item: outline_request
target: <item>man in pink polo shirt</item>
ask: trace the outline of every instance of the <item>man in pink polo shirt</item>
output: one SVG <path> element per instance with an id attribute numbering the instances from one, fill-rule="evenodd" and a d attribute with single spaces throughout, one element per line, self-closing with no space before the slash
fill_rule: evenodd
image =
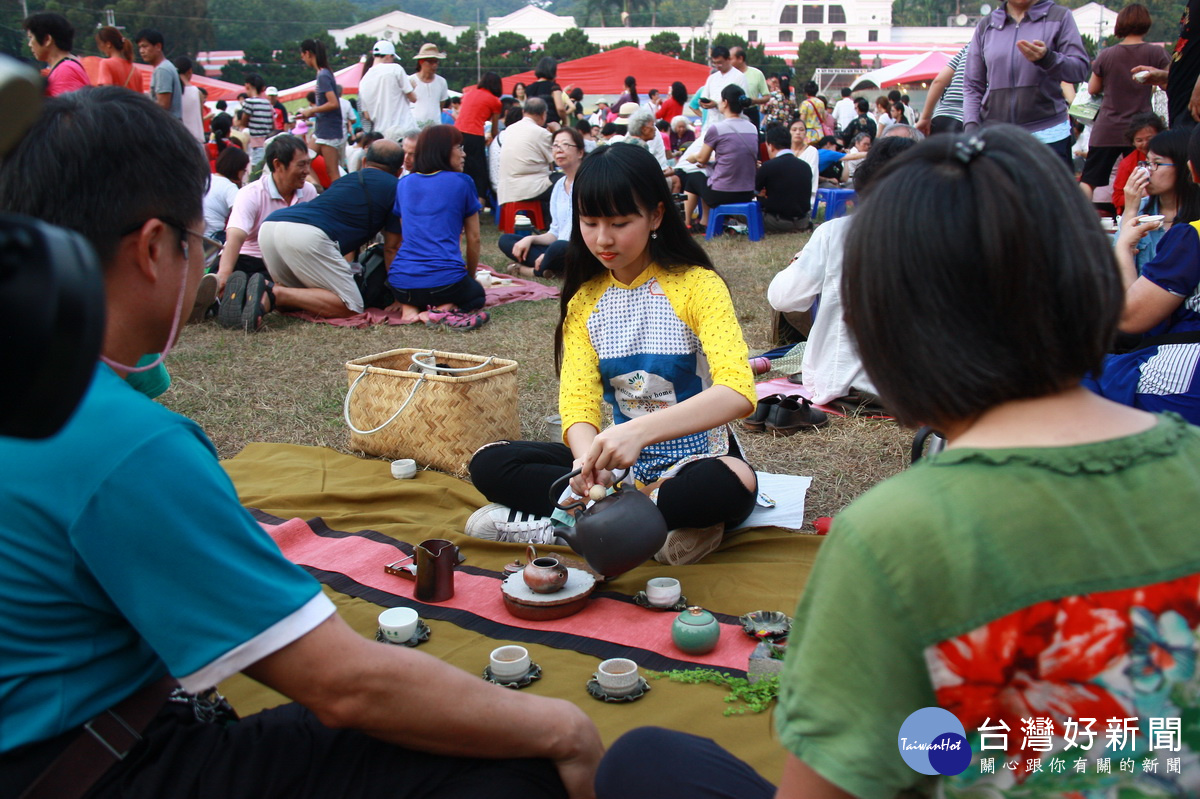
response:
<path id="1" fill-rule="evenodd" d="M 302 139 L 290 134 L 282 134 L 272 139 L 263 157 L 267 168 L 259 179 L 238 190 L 226 227 L 226 242 L 222 252 L 217 273 L 219 291 L 225 296 L 227 282 L 238 296 L 234 298 L 240 306 L 242 290 L 250 274 L 267 272 L 258 238 L 261 225 L 273 211 L 311 200 L 317 196 L 317 191 L 307 180 L 310 164 L 307 147 Z"/>

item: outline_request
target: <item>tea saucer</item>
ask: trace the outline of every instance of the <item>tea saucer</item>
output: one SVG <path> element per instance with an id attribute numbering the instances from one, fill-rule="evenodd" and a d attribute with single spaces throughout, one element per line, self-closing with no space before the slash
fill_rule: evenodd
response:
<path id="1" fill-rule="evenodd" d="M 529 670 L 521 677 L 515 680 L 507 681 L 503 681 L 493 677 L 490 665 L 486 666 L 483 673 L 483 679 L 506 688 L 518 689 L 526 687 L 542 677 L 542 672 L 541 668 L 538 664 L 531 662 Z"/>
<path id="2" fill-rule="evenodd" d="M 650 603 L 645 591 L 640 591 L 633 597 L 633 601 L 640 606 L 651 610 L 660 611 L 668 611 L 681 612 L 687 609 L 688 605 L 687 598 L 682 596 L 673 604 L 669 606 L 658 606 Z"/>
<path id="3" fill-rule="evenodd" d="M 792 619 L 783 612 L 775 611 L 756 611 L 742 615 L 739 619 L 746 634 L 753 638 L 777 641 L 788 637 L 790 630 Z"/>
<path id="4" fill-rule="evenodd" d="M 385 637 L 381 629 L 377 629 L 376 640 L 382 642 L 394 645 L 398 645 L 411 647 L 415 647 L 429 640 L 432 631 L 423 619 L 418 619 L 417 626 L 412 637 L 408 641 L 399 643 L 391 641 Z"/>
<path id="5" fill-rule="evenodd" d="M 621 696 L 613 696 L 607 693 L 595 677 L 587 682 L 586 689 L 593 698 L 606 702 L 632 702 L 641 698 L 652 689 L 645 677 L 639 677 L 639 682 L 632 692 Z"/>

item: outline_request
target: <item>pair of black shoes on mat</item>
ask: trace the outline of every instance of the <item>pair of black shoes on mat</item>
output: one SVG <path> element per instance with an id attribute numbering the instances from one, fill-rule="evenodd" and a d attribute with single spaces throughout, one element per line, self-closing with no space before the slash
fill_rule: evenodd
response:
<path id="1" fill-rule="evenodd" d="M 799 395 L 774 394 L 759 400 L 753 415 L 742 422 L 745 429 L 755 432 L 769 431 L 787 436 L 802 430 L 813 429 L 826 425 L 829 420 L 827 415 L 821 410 L 813 406 L 810 400 Z"/>

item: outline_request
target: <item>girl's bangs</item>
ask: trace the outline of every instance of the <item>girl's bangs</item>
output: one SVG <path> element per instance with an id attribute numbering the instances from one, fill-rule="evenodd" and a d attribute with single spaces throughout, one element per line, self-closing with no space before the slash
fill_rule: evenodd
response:
<path id="1" fill-rule="evenodd" d="M 573 188 L 573 192 L 578 216 L 595 217 L 611 217 L 642 214 L 643 210 L 634 193 L 632 184 L 619 169 L 594 169 L 588 171 L 584 180 L 578 181 Z"/>

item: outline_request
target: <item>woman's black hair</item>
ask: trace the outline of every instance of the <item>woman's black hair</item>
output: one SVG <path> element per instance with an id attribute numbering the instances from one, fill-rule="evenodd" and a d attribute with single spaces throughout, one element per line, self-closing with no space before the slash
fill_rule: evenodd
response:
<path id="1" fill-rule="evenodd" d="M 889 408 L 902 423 L 937 426 L 972 420 L 992 407 L 1014 400 L 1046 396 L 1076 386 L 1085 374 L 1099 369 L 1112 343 L 1124 302 L 1124 291 L 1110 241 L 1060 159 L 1021 128 L 999 124 L 974 134 L 931 137 L 885 167 L 854 216 L 846 236 L 842 284 L 845 318 L 855 338 L 866 370 Z"/>
<path id="2" fill-rule="evenodd" d="M 732 112 L 739 114 L 751 105 L 750 98 L 746 96 L 744 89 L 736 84 L 729 84 L 722 89 L 720 96 L 725 101 Z"/>
<path id="3" fill-rule="evenodd" d="M 537 63 L 534 70 L 535 78 L 552 81 L 556 78 L 557 70 L 557 62 L 552 56 L 543 56 Z"/>
<path id="4" fill-rule="evenodd" d="M 790 84 L 790 78 L 785 74 L 781 74 L 779 77 L 779 84 L 781 93 L 786 97 L 790 99 L 792 96 L 792 92 Z"/>
<path id="5" fill-rule="evenodd" d="M 503 93 L 502 85 L 500 77 L 494 72 L 489 71 L 483 74 L 476 88 L 487 90 L 497 97 L 500 97 Z"/>
<path id="6" fill-rule="evenodd" d="M 1175 174 L 1174 191 L 1177 207 L 1174 223 L 1189 223 L 1200 220 L 1200 187 L 1194 182 L 1188 165 L 1191 128 L 1177 128 L 1157 134 L 1149 143 L 1147 150 L 1165 158 L 1171 164 Z"/>
<path id="7" fill-rule="evenodd" d="M 808 96 L 813 96 L 817 95 L 819 88 L 816 82 L 810 80 L 805 83 L 803 87 L 804 93 Z"/>
<path id="8" fill-rule="evenodd" d="M 48 36 L 59 50 L 66 52 L 71 52 L 73 46 L 75 31 L 74 27 L 63 15 L 52 12 L 39 12 L 26 17 L 22 23 L 23 28 L 31 34 L 38 43 L 42 44 Z"/>
<path id="9" fill-rule="evenodd" d="M 624 81 L 624 85 L 630 96 L 630 101 L 636 103 L 640 102 L 636 84 L 636 77 L 631 75 L 625 77 Z"/>
<path id="10" fill-rule="evenodd" d="M 519 104 L 513 103 L 506 110 L 502 121 L 506 127 L 520 121 L 524 113 L 523 109 Z"/>
<path id="11" fill-rule="evenodd" d="M 645 147 L 634 144 L 619 143 L 598 148 L 583 160 L 572 187 L 573 212 L 571 237 L 565 256 L 565 268 L 560 300 L 560 317 L 555 334 L 555 368 L 561 368 L 563 349 L 563 326 L 570 300 L 587 281 L 609 272 L 592 253 L 582 238 L 580 217 L 610 217 L 650 213 L 661 205 L 662 221 L 648 244 L 651 260 L 665 270 L 682 269 L 696 266 L 716 271 L 707 253 L 689 233 L 675 205 L 657 162 Z"/>
<path id="12" fill-rule="evenodd" d="M 423 129 L 417 139 L 413 173 L 431 174 L 441 171 L 452 171 L 451 156 L 453 148 L 462 144 L 462 134 L 454 125 L 441 124 L 429 126 Z"/>
<path id="13" fill-rule="evenodd" d="M 672 98 L 681 106 L 686 104 L 689 96 L 685 84 L 679 81 L 676 81 L 671 84 L 670 93 Z"/>
<path id="14" fill-rule="evenodd" d="M 238 174 L 249 165 L 249 156 L 239 148 L 227 147 L 219 155 L 215 163 L 215 171 L 233 182 L 237 181 Z"/>
<path id="15" fill-rule="evenodd" d="M 300 43 L 300 52 L 309 52 L 313 54 L 318 69 L 330 69 L 327 53 L 325 46 L 321 41 L 313 39 L 306 39 Z"/>
<path id="16" fill-rule="evenodd" d="M 521 89 L 525 89 L 527 94 L 527 88 L 525 83 L 518 81 L 513 86 L 512 95 L 515 99 L 516 97 L 517 86 L 521 88 Z"/>
<path id="17" fill-rule="evenodd" d="M 1125 134 L 1126 139 L 1131 145 L 1134 138 L 1138 132 L 1147 127 L 1154 129 L 1156 133 L 1162 133 L 1166 128 L 1163 119 L 1157 114 L 1151 111 L 1135 114 L 1131 119 Z"/>
<path id="18" fill-rule="evenodd" d="M 552 142 L 560 135 L 566 135 L 570 138 L 573 145 L 579 149 L 582 156 L 586 156 L 586 149 L 584 137 L 580 131 L 572 126 L 560 127 L 552 136 Z"/>

